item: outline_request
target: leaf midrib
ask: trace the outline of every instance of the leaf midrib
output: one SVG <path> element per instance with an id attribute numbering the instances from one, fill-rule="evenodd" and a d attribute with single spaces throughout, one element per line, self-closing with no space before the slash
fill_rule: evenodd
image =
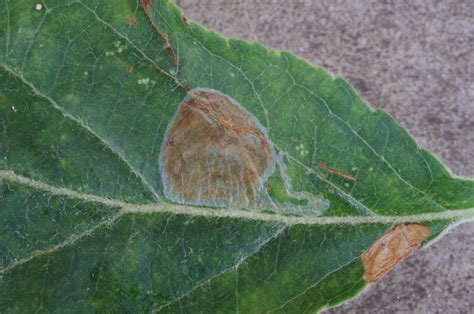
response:
<path id="1" fill-rule="evenodd" d="M 124 202 L 116 199 L 78 192 L 70 189 L 58 187 L 36 180 L 31 179 L 17 174 L 12 171 L 0 170 L 0 179 L 25 186 L 33 189 L 45 191 L 54 195 L 59 195 L 94 203 L 109 207 L 118 207 L 120 212 L 149 214 L 156 213 L 164 213 L 168 214 L 198 216 L 213 218 L 241 219 L 268 222 L 277 222 L 289 225 L 305 224 L 307 225 L 348 224 L 354 225 L 359 224 L 388 224 L 419 223 L 440 220 L 465 220 L 474 219 L 474 208 L 460 209 L 409 215 L 389 216 L 375 214 L 368 216 L 288 216 L 277 213 L 274 214 L 266 213 L 251 209 L 227 208 L 220 208 L 202 207 L 185 205 L 164 201 L 158 204 L 147 205 L 130 203 Z"/>
<path id="2" fill-rule="evenodd" d="M 315 225 L 325 225 L 329 224 L 336 225 L 349 224 L 353 225 L 362 224 L 387 224 L 394 225 L 404 223 L 420 223 L 438 220 L 446 220 L 459 221 L 474 220 L 474 208 L 459 210 L 448 210 L 440 212 L 412 215 L 394 216 L 382 216 L 378 215 L 366 216 L 320 217 L 295 217 L 235 209 L 216 209 L 175 204 L 165 201 L 161 204 L 151 205 L 144 205 L 129 203 L 118 200 L 79 192 L 65 188 L 56 187 L 43 182 L 18 175 L 11 171 L 0 170 L 0 180 L 14 183 L 56 195 L 60 195 L 95 203 L 109 207 L 114 207 L 118 209 L 117 213 L 77 235 L 73 235 L 62 243 L 34 252 L 28 256 L 11 264 L 0 270 L 1 275 L 40 256 L 52 253 L 71 245 L 105 226 L 109 226 L 116 222 L 123 214 L 161 214 L 184 215 L 226 219 L 245 219 L 251 221 L 260 221 L 272 223 L 281 223 L 281 232 L 288 226 L 300 224 Z M 235 265 L 222 272 L 232 271 L 236 266 Z"/>

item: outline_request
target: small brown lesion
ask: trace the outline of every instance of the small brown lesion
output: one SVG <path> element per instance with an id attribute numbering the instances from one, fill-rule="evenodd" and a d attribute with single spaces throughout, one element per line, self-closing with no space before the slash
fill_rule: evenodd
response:
<path id="1" fill-rule="evenodd" d="M 171 45 L 168 34 L 166 33 L 159 33 L 159 35 L 161 39 L 164 43 L 163 45 L 163 49 L 168 50 L 173 60 L 174 65 L 175 64 L 178 64 L 178 60 L 177 56 L 174 51 Z"/>
<path id="2" fill-rule="evenodd" d="M 189 23 L 187 17 L 184 15 L 182 15 L 181 19 L 183 23 L 183 24 L 188 25 L 189 25 Z"/>
<path id="3" fill-rule="evenodd" d="M 160 163 L 165 194 L 170 200 L 195 205 L 220 206 L 252 206 L 256 204 L 261 193 L 266 193 L 264 182 L 274 162 L 273 157 L 274 153 L 271 144 L 258 120 L 228 97 L 221 93 L 209 90 L 194 90 L 189 98 L 182 103 L 172 124 L 169 128 L 165 137 L 160 158 Z"/>
<path id="4" fill-rule="evenodd" d="M 138 22 L 135 16 L 130 16 L 128 19 L 128 24 L 133 27 L 136 26 L 137 26 Z"/>
<path id="5" fill-rule="evenodd" d="M 367 251 L 362 254 L 361 258 L 364 268 L 364 272 L 363 279 L 367 282 L 373 282 L 377 281 L 396 266 L 400 262 L 422 246 L 423 241 L 427 239 L 430 234 L 430 230 L 427 226 L 420 224 L 412 223 L 399 225 L 389 231 L 374 243 Z"/>

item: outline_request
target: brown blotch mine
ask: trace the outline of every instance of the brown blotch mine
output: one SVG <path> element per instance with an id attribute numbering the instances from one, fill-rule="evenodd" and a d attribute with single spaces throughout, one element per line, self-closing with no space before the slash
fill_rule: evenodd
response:
<path id="1" fill-rule="evenodd" d="M 264 186 L 264 181 L 274 172 L 274 151 L 264 128 L 255 117 L 229 97 L 217 91 L 208 89 L 196 89 L 189 92 L 189 96 L 182 102 L 173 121 L 168 128 L 162 146 L 160 158 L 160 166 L 165 196 L 171 200 L 176 202 L 194 205 L 213 206 L 235 206 L 242 207 L 255 206 L 268 195 Z"/>
<path id="2" fill-rule="evenodd" d="M 422 243 L 430 234 L 430 229 L 426 226 L 414 223 L 412 224 L 405 224 L 399 225 L 392 229 L 375 242 L 361 257 L 364 268 L 364 272 L 363 279 L 367 282 L 374 282 L 378 280 L 395 267 L 401 261 L 411 254 L 414 251 L 420 248 Z"/>

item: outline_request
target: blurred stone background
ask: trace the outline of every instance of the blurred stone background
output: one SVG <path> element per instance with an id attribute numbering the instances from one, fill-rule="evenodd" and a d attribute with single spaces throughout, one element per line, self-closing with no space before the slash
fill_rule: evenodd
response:
<path id="1" fill-rule="evenodd" d="M 260 42 L 273 49 L 290 51 L 349 80 L 371 105 L 389 112 L 412 134 L 419 144 L 431 150 L 457 175 L 474 177 L 474 0 L 408 0 L 404 1 L 372 0 L 316 0 L 312 1 L 264 0 L 175 0 L 189 18 L 217 31 L 228 37 L 237 37 Z M 326 312 L 340 313 L 472 313 L 474 309 L 474 223 L 470 222 L 460 226 L 431 246 L 410 257 L 379 282 L 373 285 L 357 299 Z"/>

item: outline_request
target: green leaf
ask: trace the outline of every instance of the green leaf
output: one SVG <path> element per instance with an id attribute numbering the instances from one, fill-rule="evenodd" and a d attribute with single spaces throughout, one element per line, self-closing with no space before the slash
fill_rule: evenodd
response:
<path id="1" fill-rule="evenodd" d="M 7 0 L 0 5 L 0 270 L 0 308 L 6 312 L 105 312 L 292 312 L 315 311 L 337 304 L 358 294 L 366 285 L 361 255 L 397 224 L 417 223 L 430 228 L 429 242 L 455 223 L 474 217 L 474 181 L 455 177 L 429 152 L 423 149 L 385 112 L 370 109 L 347 82 L 288 53 L 271 51 L 257 44 L 223 37 L 183 18 L 181 10 L 167 1 L 47 1 L 39 3 Z M 233 182 L 239 173 L 244 179 Z M 181 166 L 183 160 L 194 166 Z M 224 131 L 220 138 L 214 130 Z"/>

